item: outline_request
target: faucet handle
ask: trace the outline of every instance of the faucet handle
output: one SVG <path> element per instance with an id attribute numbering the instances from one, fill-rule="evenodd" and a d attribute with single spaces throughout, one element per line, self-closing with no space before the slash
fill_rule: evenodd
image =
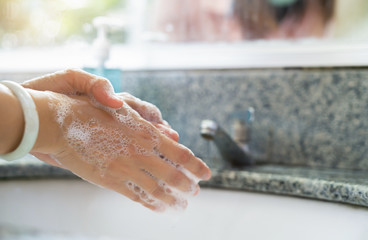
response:
<path id="1" fill-rule="evenodd" d="M 237 119 L 233 121 L 232 126 L 232 136 L 235 142 L 239 144 L 243 144 L 248 143 L 249 139 L 248 128 L 246 125 L 245 121 L 239 120 L 241 119 Z"/>
<path id="2" fill-rule="evenodd" d="M 242 121 L 246 123 L 250 123 L 254 122 L 255 116 L 255 110 L 253 107 L 249 107 L 249 108 L 245 110 L 243 109 L 238 111 L 234 111 L 229 117 L 230 120 L 237 120 Z"/>
<path id="3" fill-rule="evenodd" d="M 255 117 L 255 109 L 253 107 L 249 107 L 247 111 L 247 117 L 246 122 L 248 123 L 252 123 L 254 121 Z"/>
<path id="4" fill-rule="evenodd" d="M 254 120 L 255 116 L 254 111 L 255 113 L 255 111 L 253 107 L 249 107 L 244 113 L 244 111 L 240 114 L 233 120 L 232 127 L 232 134 L 233 138 L 237 143 L 241 145 L 246 144 L 250 141 L 251 135 L 251 125 Z"/>

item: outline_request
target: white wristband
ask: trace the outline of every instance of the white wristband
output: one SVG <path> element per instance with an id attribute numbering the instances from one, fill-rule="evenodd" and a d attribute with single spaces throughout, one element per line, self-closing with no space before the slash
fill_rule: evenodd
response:
<path id="1" fill-rule="evenodd" d="M 21 158 L 30 152 L 34 145 L 36 141 L 38 135 L 39 125 L 39 120 L 37 110 L 34 102 L 30 94 L 20 85 L 14 82 L 10 81 L 0 81 L 0 83 L 4 85 L 10 89 L 18 99 L 22 107 L 24 117 L 25 125 L 24 130 L 23 137 L 18 147 L 12 152 L 5 154 L 0 155 L 0 158 L 4 159 L 9 161 Z"/>

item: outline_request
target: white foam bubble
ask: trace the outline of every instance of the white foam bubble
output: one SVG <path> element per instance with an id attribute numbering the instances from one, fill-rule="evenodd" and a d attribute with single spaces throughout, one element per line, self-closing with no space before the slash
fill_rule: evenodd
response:
<path id="1" fill-rule="evenodd" d="M 69 144 L 80 156 L 83 159 L 89 163 L 98 166 L 103 173 L 109 162 L 113 159 L 123 155 L 128 156 L 130 151 L 128 151 L 131 140 L 126 137 L 118 128 L 108 128 L 104 123 L 100 123 L 97 119 L 91 119 L 87 122 L 82 122 L 71 109 L 72 102 L 66 99 L 61 99 L 56 103 L 52 103 L 55 101 L 50 101 L 50 107 L 54 109 L 56 113 L 55 119 L 61 128 L 65 130 L 65 135 Z M 117 110 L 105 107 L 93 100 L 95 106 L 109 113 L 119 122 L 133 131 L 143 131 L 147 129 L 134 119 L 133 111 L 126 103 L 122 109 Z M 148 155 L 151 151 L 136 143 L 134 147 L 136 150 L 136 154 Z M 156 145 L 158 147 L 157 136 L 152 136 L 152 150 Z M 69 125 L 63 123 L 68 116 L 71 116 L 70 121 L 68 121 Z M 149 134 L 155 135 L 154 134 L 153 130 Z"/>
<path id="2" fill-rule="evenodd" d="M 131 140 L 126 137 L 119 129 L 107 128 L 95 119 L 90 119 L 87 123 L 74 119 L 67 129 L 66 137 L 67 137 L 69 145 L 80 155 L 80 158 L 91 164 L 95 165 L 100 169 L 101 175 L 103 175 L 110 162 L 120 157 L 127 156 L 130 154 L 128 150 Z"/>
<path id="3" fill-rule="evenodd" d="M 128 188 L 130 190 L 135 194 L 144 202 L 155 207 L 158 211 L 164 210 L 165 206 L 164 205 L 161 201 L 157 199 L 153 196 L 145 191 L 139 186 L 133 182 L 132 181 L 128 181 L 127 180 L 126 185 Z"/>
<path id="4" fill-rule="evenodd" d="M 157 211 L 162 212 L 166 212 L 170 210 L 173 211 L 182 211 L 186 209 L 187 205 L 187 200 L 181 196 L 181 195 L 176 192 L 171 190 L 164 182 L 160 181 L 158 182 L 160 187 L 164 188 L 166 194 L 173 196 L 175 199 L 175 203 L 171 204 L 166 203 L 161 200 L 158 199 L 152 195 L 148 193 L 142 188 L 133 182 L 131 181 L 127 181 L 126 184 L 129 190 L 130 190 L 140 198 L 140 200 L 150 205 L 155 207 Z"/>
<path id="5" fill-rule="evenodd" d="M 175 199 L 175 203 L 170 205 L 171 204 L 161 203 L 165 206 L 165 210 L 170 210 L 181 211 L 186 209 L 187 205 L 186 194 L 185 194 L 177 189 L 169 186 L 167 183 L 161 180 L 156 177 L 151 173 L 148 171 L 144 169 L 142 169 L 142 171 L 156 181 L 159 186 L 163 189 L 165 193 L 174 197 Z"/>
<path id="6" fill-rule="evenodd" d="M 59 125 L 60 127 L 63 126 L 65 118 L 70 115 L 71 111 L 71 108 L 72 100 L 67 98 L 63 98 L 59 97 L 58 100 L 58 102 L 53 101 L 50 94 L 49 98 L 49 102 L 48 104 L 50 108 L 56 111 L 56 121 Z"/>
<path id="7" fill-rule="evenodd" d="M 159 109 L 154 105 L 148 102 L 144 101 L 141 100 L 137 98 L 140 104 L 137 107 L 137 112 L 139 112 L 142 117 L 148 121 L 155 123 L 161 123 L 163 122 L 162 115 Z"/>
<path id="8" fill-rule="evenodd" d="M 158 111 L 151 111 L 152 106 L 146 105 L 142 105 L 146 107 L 139 114 L 145 113 L 147 115 L 141 116 L 126 103 L 119 109 L 114 109 L 103 106 L 92 98 L 92 104 L 96 107 L 103 110 L 111 115 L 118 123 L 132 131 L 135 136 L 143 136 L 144 145 L 135 139 L 131 137 L 119 128 L 113 125 L 109 125 L 97 119 L 92 118 L 85 122 L 79 119 L 78 114 L 72 111 L 72 102 L 68 101 L 60 101 L 60 103 L 52 105 L 56 112 L 56 120 L 60 126 L 65 132 L 65 136 L 68 141 L 69 146 L 72 147 L 82 160 L 97 167 L 100 171 L 100 175 L 104 176 L 106 170 L 112 161 L 126 157 L 131 157 L 131 151 L 138 155 L 148 156 L 151 155 L 159 156 L 163 161 L 185 174 L 192 182 L 190 193 L 194 193 L 197 188 L 198 179 L 181 165 L 172 161 L 159 152 L 160 142 L 160 132 L 152 125 L 144 122 L 142 118 L 154 120 L 162 119 Z M 142 188 L 133 182 L 129 181 L 126 183 L 128 188 L 141 198 L 141 200 L 162 210 L 167 209 L 181 210 L 186 209 L 188 193 L 184 193 L 160 180 L 147 171 L 146 171 L 164 190 L 166 194 L 173 196 L 176 200 L 175 204 L 169 205 L 149 194 Z M 64 120 L 68 117 L 68 121 Z"/>
<path id="9" fill-rule="evenodd" d="M 155 154 L 168 164 L 172 166 L 184 174 L 192 183 L 188 192 L 187 193 L 185 192 L 179 193 L 182 194 L 194 194 L 197 190 L 197 185 L 200 179 L 198 178 L 188 170 L 179 164 L 172 161 L 156 150 L 155 149 Z"/>
<path id="10" fill-rule="evenodd" d="M 175 188 L 173 188 L 167 185 L 164 181 L 160 180 L 158 182 L 159 186 L 160 186 L 164 189 L 165 193 L 175 197 L 176 201 L 175 204 L 167 206 L 170 208 L 168 209 L 179 211 L 185 210 L 187 206 L 187 202 L 186 197 L 182 192 Z"/>

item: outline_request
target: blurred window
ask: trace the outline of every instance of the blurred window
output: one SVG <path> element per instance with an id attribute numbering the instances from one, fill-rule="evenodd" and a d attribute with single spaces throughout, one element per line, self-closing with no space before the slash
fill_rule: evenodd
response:
<path id="1" fill-rule="evenodd" d="M 87 0 L 0 0 L 0 48 L 13 48 L 23 46 L 30 46 L 35 47 L 60 45 L 68 42 L 89 41 L 94 38 L 96 34 L 94 29 L 91 25 L 92 19 L 101 15 L 114 15 L 121 16 L 125 6 L 125 1 L 121 0 L 104 0 L 102 1 Z M 115 32 L 111 37 L 113 41 L 124 41 L 124 32 Z"/>
<path id="2" fill-rule="evenodd" d="M 107 33 L 112 46 L 106 65 L 132 69 L 153 68 L 197 68 L 226 67 L 230 68 L 275 66 L 279 67 L 290 66 L 352 65 L 357 66 L 366 65 L 366 57 L 368 34 L 368 0 L 99 0 L 0 0 L 0 71 L 12 69 L 34 69 L 38 68 L 53 69 L 91 65 L 95 61 L 101 62 L 102 56 L 108 56 L 105 41 L 92 41 L 99 35 L 99 40 L 105 40 L 103 33 Z M 97 32 L 92 20 L 102 15 L 105 23 L 96 24 L 105 27 Z M 338 58 L 334 55 L 336 51 L 344 57 Z M 49 54 L 57 56 L 50 59 Z M 28 61 L 31 55 L 34 61 Z M 290 51 L 295 55 L 287 55 Z"/>

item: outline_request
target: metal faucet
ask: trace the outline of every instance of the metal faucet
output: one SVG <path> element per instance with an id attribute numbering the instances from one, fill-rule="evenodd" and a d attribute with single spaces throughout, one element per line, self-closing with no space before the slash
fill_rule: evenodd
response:
<path id="1" fill-rule="evenodd" d="M 235 167 L 239 167 L 250 166 L 254 164 L 255 158 L 250 154 L 249 147 L 249 143 L 251 136 L 251 124 L 254 119 L 254 108 L 249 108 L 247 112 L 247 119 L 236 119 L 233 124 L 233 133 L 234 139 L 231 138 L 215 121 L 211 120 L 203 120 L 201 124 L 201 136 L 206 139 L 214 141 L 215 144 L 219 151 L 221 155 L 225 160 L 229 161 L 231 165 Z"/>

